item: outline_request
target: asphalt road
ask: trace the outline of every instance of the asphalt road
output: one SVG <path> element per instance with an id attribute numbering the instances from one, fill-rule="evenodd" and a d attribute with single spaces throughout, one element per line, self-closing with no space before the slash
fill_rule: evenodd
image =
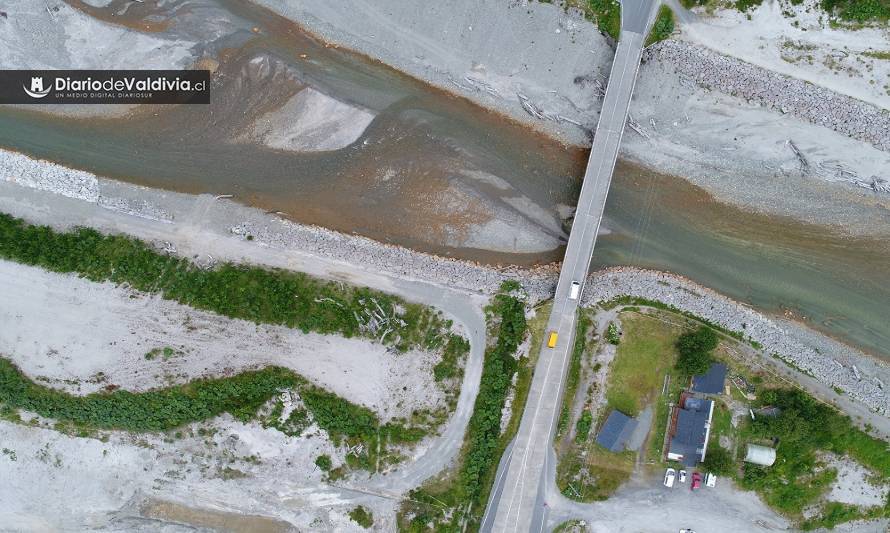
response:
<path id="1" fill-rule="evenodd" d="M 572 281 L 585 283 L 602 217 L 636 79 L 647 28 L 657 5 L 656 0 L 623 0 L 622 5 L 621 35 L 611 69 L 609 80 L 562 267 L 547 328 L 559 334 L 555 348 L 548 348 L 546 333 L 518 433 L 499 466 L 493 491 L 481 527 L 482 531 L 543 531 L 547 521 L 546 476 L 555 460 L 552 442 L 576 325 L 576 313 L 579 301 L 568 299 Z"/>

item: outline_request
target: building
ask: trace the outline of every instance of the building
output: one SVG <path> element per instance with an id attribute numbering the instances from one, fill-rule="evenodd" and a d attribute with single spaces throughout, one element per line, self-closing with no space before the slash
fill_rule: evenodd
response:
<path id="1" fill-rule="evenodd" d="M 746 462 L 763 466 L 769 466 L 773 465 L 776 459 L 776 450 L 770 447 L 753 444 L 747 444 L 747 451 L 744 460 Z"/>
<path id="2" fill-rule="evenodd" d="M 705 460 L 714 408 L 714 401 L 683 394 L 680 399 L 680 404 L 674 407 L 669 434 L 669 445 L 667 459 L 678 461 L 690 468 Z"/>
<path id="3" fill-rule="evenodd" d="M 626 415 L 616 410 L 613 410 L 596 437 L 596 442 L 605 448 L 613 452 L 620 452 L 625 450 L 625 445 L 633 433 L 637 426 L 637 420 Z"/>
<path id="4" fill-rule="evenodd" d="M 722 394 L 724 390 L 727 372 L 727 366 L 722 363 L 712 363 L 706 373 L 693 376 L 691 389 L 695 392 L 705 394 Z"/>

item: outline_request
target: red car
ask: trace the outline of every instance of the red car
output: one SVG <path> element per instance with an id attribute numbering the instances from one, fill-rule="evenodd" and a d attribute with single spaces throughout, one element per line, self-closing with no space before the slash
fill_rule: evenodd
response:
<path id="1" fill-rule="evenodd" d="M 694 472 L 692 476 L 691 490 L 696 490 L 700 488 L 701 488 L 702 481 L 702 477 L 701 473 L 697 472 Z"/>

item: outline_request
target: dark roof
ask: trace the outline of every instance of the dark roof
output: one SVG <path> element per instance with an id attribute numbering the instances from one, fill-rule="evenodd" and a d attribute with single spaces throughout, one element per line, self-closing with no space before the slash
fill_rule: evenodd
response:
<path id="1" fill-rule="evenodd" d="M 607 419 L 596 438 L 597 443 L 613 452 L 620 452 L 624 450 L 625 444 L 630 437 L 637 425 L 637 420 L 626 415 L 614 409 Z"/>
<path id="2" fill-rule="evenodd" d="M 683 408 L 678 408 L 678 414 L 672 437 L 670 442 L 669 453 L 683 456 L 681 461 L 685 466 L 693 467 L 702 460 L 705 447 L 706 431 L 706 426 L 708 422 L 712 401 L 687 396 Z"/>
<path id="3" fill-rule="evenodd" d="M 727 366 L 722 363 L 713 363 L 706 373 L 693 376 L 692 383 L 692 387 L 693 391 L 706 394 L 719 394 L 723 392 L 727 371 Z"/>

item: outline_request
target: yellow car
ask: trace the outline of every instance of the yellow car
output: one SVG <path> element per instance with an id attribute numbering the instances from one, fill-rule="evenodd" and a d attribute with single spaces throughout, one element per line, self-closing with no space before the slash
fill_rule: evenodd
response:
<path id="1" fill-rule="evenodd" d="M 548 348 L 554 348 L 556 345 L 558 337 L 558 335 L 556 331 L 550 331 L 549 336 L 547 344 Z"/>

